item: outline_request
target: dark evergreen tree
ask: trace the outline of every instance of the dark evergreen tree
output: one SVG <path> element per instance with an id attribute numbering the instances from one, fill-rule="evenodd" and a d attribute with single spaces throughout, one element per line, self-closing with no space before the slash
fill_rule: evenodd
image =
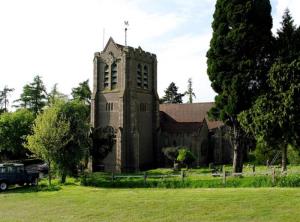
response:
<path id="1" fill-rule="evenodd" d="M 33 82 L 24 86 L 23 91 L 20 97 L 21 98 L 15 101 L 20 103 L 16 106 L 18 107 L 27 108 L 36 114 L 46 105 L 47 99 L 47 94 L 46 89 L 42 81 L 41 77 L 37 75 L 36 77 L 35 75 Z"/>
<path id="2" fill-rule="evenodd" d="M 165 96 L 160 100 L 160 103 L 172 103 L 170 104 L 182 103 L 182 97 L 186 94 L 178 93 L 178 87 L 174 84 L 176 83 L 172 82 L 171 83 L 168 87 L 164 92 L 165 92 Z"/>
<path id="3" fill-rule="evenodd" d="M 7 112 L 8 110 L 9 100 L 8 98 L 11 92 L 15 90 L 12 88 L 8 88 L 6 85 L 0 92 L 0 115 L 3 112 Z"/>
<path id="4" fill-rule="evenodd" d="M 73 99 L 79 99 L 80 101 L 84 101 L 86 104 L 90 105 L 91 101 L 91 91 L 89 85 L 89 80 L 86 80 L 86 81 L 79 83 L 79 86 L 72 89 L 72 91 L 71 96 L 72 94 Z"/>
<path id="5" fill-rule="evenodd" d="M 215 106 L 210 110 L 209 114 L 211 118 L 221 120 L 232 128 L 232 140 L 234 149 L 233 164 L 233 172 L 241 172 L 243 164 L 243 137 L 244 133 L 237 119 L 237 115 L 244 110 L 248 109 L 258 96 L 262 92 L 266 90 L 266 83 L 267 73 L 270 67 L 271 62 L 271 44 L 273 41 L 271 30 L 272 26 L 271 7 L 269 0 L 217 0 L 214 15 L 214 20 L 212 24 L 213 32 L 213 36 L 210 43 L 210 48 L 207 54 L 208 60 L 208 74 L 214 90 L 218 94 L 215 99 Z"/>
<path id="6" fill-rule="evenodd" d="M 294 24 L 294 21 L 290 13 L 289 9 L 286 9 L 282 18 L 281 27 L 277 32 L 276 45 L 277 55 L 277 59 L 284 63 L 286 62 L 290 62 L 299 57 L 300 53 L 299 48 L 300 50 L 299 36 L 300 32 L 299 34 L 297 28 Z"/>
<path id="7" fill-rule="evenodd" d="M 192 80 L 190 77 L 188 80 L 188 88 L 186 92 L 185 91 L 185 95 L 189 96 L 188 97 L 188 103 L 193 103 L 193 98 L 196 98 L 196 96 L 192 87 Z"/>
<path id="8" fill-rule="evenodd" d="M 284 172 L 287 168 L 287 149 L 290 144 L 296 147 L 299 146 L 300 130 L 300 63 L 299 52 L 300 52 L 298 31 L 288 10 L 286 10 L 283 16 L 282 26 L 278 31 L 278 36 L 276 39 L 276 61 L 273 65 L 268 75 L 268 90 L 255 101 L 253 107 L 239 115 L 239 119 L 244 129 L 253 134 L 258 142 L 271 149 L 281 151 L 282 163 L 282 169 Z"/>

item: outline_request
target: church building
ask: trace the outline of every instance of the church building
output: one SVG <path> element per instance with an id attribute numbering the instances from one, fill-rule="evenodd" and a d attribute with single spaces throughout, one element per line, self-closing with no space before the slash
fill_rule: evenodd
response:
<path id="1" fill-rule="evenodd" d="M 107 171 L 119 172 L 126 171 L 137 171 L 150 168 L 166 166 L 167 162 L 162 153 L 162 148 L 169 146 L 186 146 L 194 153 L 197 158 L 195 165 L 202 165 L 217 161 L 226 163 L 231 157 L 229 145 L 224 146 L 222 131 L 224 125 L 220 122 L 212 122 L 207 119 L 207 112 L 214 103 L 178 104 L 160 104 L 157 92 L 157 60 L 156 55 L 145 51 L 140 47 L 136 48 L 115 43 L 111 37 L 102 52 L 95 53 L 94 60 L 93 88 L 91 114 L 91 123 L 94 130 L 98 132 L 98 136 L 104 141 L 112 141 L 110 150 L 104 158 L 93 157 L 93 167 Z M 210 141 L 215 137 L 214 142 Z"/>

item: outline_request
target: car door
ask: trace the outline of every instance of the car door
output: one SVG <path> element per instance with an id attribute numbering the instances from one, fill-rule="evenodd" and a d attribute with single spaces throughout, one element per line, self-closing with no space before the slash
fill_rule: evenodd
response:
<path id="1" fill-rule="evenodd" d="M 9 184 L 15 184 L 16 177 L 15 176 L 15 167 L 13 166 L 6 166 L 6 174 L 7 180 Z"/>
<path id="2" fill-rule="evenodd" d="M 23 180 L 25 179 L 24 176 L 25 176 L 24 173 L 24 167 L 22 166 L 16 166 L 15 169 L 15 174 L 14 172 L 15 176 L 15 183 L 20 184 L 22 184 L 26 181 Z"/>

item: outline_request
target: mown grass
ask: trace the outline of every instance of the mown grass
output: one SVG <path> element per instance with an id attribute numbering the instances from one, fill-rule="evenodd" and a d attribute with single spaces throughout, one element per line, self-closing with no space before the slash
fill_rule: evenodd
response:
<path id="1" fill-rule="evenodd" d="M 299 221 L 300 215 L 300 189 L 285 188 L 283 189 L 275 188 L 211 189 L 109 189 L 86 187 L 75 185 L 70 185 L 66 186 L 61 186 L 59 190 L 35 192 L 31 189 L 26 188 L 18 189 L 24 192 L 16 192 L 16 188 L 0 194 L 0 221 L 28 221 L 32 222 L 37 221 L 70 221 L 74 222 L 81 221 L 116 221 L 120 222 L 125 221 L 135 222 L 156 221 L 228 221 L 232 222 L 239 221 L 270 221 L 274 222 L 283 221 L 287 222 L 292 221 Z"/>

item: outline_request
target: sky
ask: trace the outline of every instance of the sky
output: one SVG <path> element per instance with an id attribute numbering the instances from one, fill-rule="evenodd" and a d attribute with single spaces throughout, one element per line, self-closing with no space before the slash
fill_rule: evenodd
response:
<path id="1" fill-rule="evenodd" d="M 124 44 L 124 21 L 129 21 L 128 36 L 128 45 L 141 48 L 157 55 L 158 63 L 158 90 L 159 96 L 163 96 L 165 90 L 172 81 L 178 86 L 180 92 L 186 91 L 188 78 L 192 78 L 193 86 L 196 96 L 195 102 L 204 102 L 213 101 L 216 95 L 210 86 L 210 82 L 207 75 L 206 54 L 212 34 L 211 25 L 216 0 L 25 0 L 0 0 L 0 90 L 6 85 L 15 89 L 10 98 L 11 102 L 19 97 L 24 85 L 32 82 L 35 75 L 40 75 L 49 92 L 54 84 L 58 82 L 58 89 L 65 94 L 70 94 L 72 88 L 77 86 L 81 82 L 89 79 L 92 86 L 93 62 L 94 52 L 102 51 L 104 45 L 108 40 L 110 36 L 119 44 Z M 300 0 L 271 0 L 274 32 L 279 28 L 283 11 L 288 7 L 291 12 L 296 24 L 300 25 L 300 13 L 296 14 L 300 9 Z"/>

